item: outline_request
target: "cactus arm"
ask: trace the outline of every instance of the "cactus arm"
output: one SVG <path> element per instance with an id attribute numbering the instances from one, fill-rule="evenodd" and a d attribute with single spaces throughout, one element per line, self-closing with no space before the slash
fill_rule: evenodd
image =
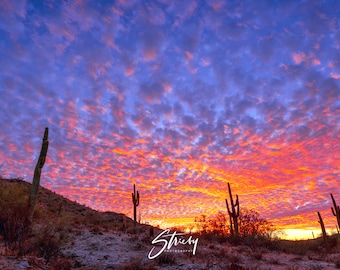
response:
<path id="1" fill-rule="evenodd" d="M 232 214 L 229 207 L 228 200 L 227 199 L 225 200 L 226 202 L 227 209 L 229 214 Z"/>
<path id="2" fill-rule="evenodd" d="M 336 216 L 336 212 L 335 212 L 333 207 L 331 207 L 331 210 L 334 216 Z"/>
<path id="3" fill-rule="evenodd" d="M 239 198 L 237 194 L 236 196 L 236 201 L 235 205 L 237 210 L 236 211 L 236 215 L 238 218 L 239 214 Z"/>
<path id="4" fill-rule="evenodd" d="M 238 235 L 238 225 L 239 209 L 239 200 L 238 195 L 236 195 L 236 199 L 235 203 L 234 203 L 232 194 L 229 182 L 228 184 L 228 190 L 230 201 L 230 208 L 229 206 L 227 198 L 226 200 L 226 204 L 229 216 L 230 222 L 231 234 L 234 235 Z"/>
<path id="5" fill-rule="evenodd" d="M 332 193 L 331 194 L 330 193 L 333 204 L 333 207 L 331 207 L 332 214 L 336 217 L 337 223 L 340 229 L 340 206 L 336 204 L 335 198 L 334 197 Z"/>
<path id="6" fill-rule="evenodd" d="M 232 209 L 234 206 L 234 204 L 231 190 L 230 185 L 228 182 L 228 189 L 231 205 Z M 234 212 L 233 210 L 232 212 Z"/>

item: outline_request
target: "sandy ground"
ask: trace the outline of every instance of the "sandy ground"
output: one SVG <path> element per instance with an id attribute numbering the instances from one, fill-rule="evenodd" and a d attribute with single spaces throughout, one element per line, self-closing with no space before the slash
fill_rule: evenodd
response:
<path id="1" fill-rule="evenodd" d="M 246 246 L 233 246 L 227 243 L 223 244 L 211 243 L 198 239 L 198 244 L 196 254 L 192 255 L 192 246 L 179 244 L 178 246 L 174 246 L 169 250 L 164 251 L 160 256 L 152 260 L 147 257 L 153 245 L 151 243 L 155 236 L 150 238 L 147 233 L 128 234 L 120 232 L 113 232 L 84 229 L 75 229 L 69 236 L 69 242 L 59 251 L 65 256 L 73 260 L 73 269 L 119 269 L 164 269 L 168 270 L 183 269 L 217 269 L 261 269 L 265 270 L 276 269 L 296 270 L 303 269 L 309 270 L 326 269 L 337 269 L 335 262 L 340 260 L 340 254 L 311 253 L 304 255 L 299 255 L 280 253 L 263 248 L 259 248 L 253 249 Z M 10 270 L 15 269 L 52 269 L 44 259 L 30 256 L 18 258 L 14 256 L 5 256 L 4 247 L 1 248 L 2 254 L 0 257 L 0 269 Z M 158 251 L 163 245 L 163 243 L 158 245 Z"/>

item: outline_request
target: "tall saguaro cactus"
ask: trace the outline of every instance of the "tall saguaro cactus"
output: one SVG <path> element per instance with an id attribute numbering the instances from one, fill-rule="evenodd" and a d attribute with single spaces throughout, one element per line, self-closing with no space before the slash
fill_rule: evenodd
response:
<path id="1" fill-rule="evenodd" d="M 132 198 L 134 213 L 134 221 L 136 224 L 137 220 L 137 206 L 139 205 L 140 199 L 139 192 L 137 191 L 136 193 L 136 188 L 134 183 L 133 188 L 134 186 L 134 192 L 132 194 Z"/>
<path id="2" fill-rule="evenodd" d="M 333 205 L 335 207 L 331 207 L 332 212 L 335 217 L 336 217 L 338 226 L 337 226 L 340 230 L 340 209 L 339 205 L 337 205 L 335 200 L 332 194 L 332 193 L 330 194 L 332 199 Z"/>
<path id="3" fill-rule="evenodd" d="M 28 215 L 29 213 L 29 219 L 31 220 L 33 219 L 34 209 L 40 181 L 41 172 L 46 160 L 47 152 L 49 143 L 48 140 L 48 128 L 45 128 L 40 154 L 35 168 L 34 173 L 29 200 L 29 210 Z"/>
<path id="4" fill-rule="evenodd" d="M 238 224 L 239 210 L 239 202 L 238 195 L 236 195 L 236 202 L 234 203 L 230 186 L 229 181 L 228 184 L 228 189 L 230 200 L 230 206 L 229 208 L 228 199 L 226 199 L 226 204 L 230 220 L 230 225 L 231 235 L 233 235 L 238 236 L 239 232 Z"/>
<path id="5" fill-rule="evenodd" d="M 317 212 L 319 219 L 318 223 L 319 222 L 321 227 L 322 233 L 324 240 L 325 241 L 327 241 L 327 236 L 323 220 L 321 216 L 320 212 Z"/>

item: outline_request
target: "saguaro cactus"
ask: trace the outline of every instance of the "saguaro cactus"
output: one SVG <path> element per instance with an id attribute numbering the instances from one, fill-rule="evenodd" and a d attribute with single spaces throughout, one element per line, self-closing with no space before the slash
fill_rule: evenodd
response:
<path id="1" fill-rule="evenodd" d="M 134 192 L 132 194 L 132 199 L 134 211 L 134 221 L 136 224 L 137 220 L 137 206 L 139 205 L 140 199 L 139 192 L 137 191 L 136 193 L 136 188 L 134 183 L 133 188 L 134 186 Z"/>
<path id="2" fill-rule="evenodd" d="M 322 233 L 324 240 L 325 241 L 327 241 L 327 236 L 323 220 L 321 216 L 320 212 L 317 212 L 319 219 L 318 223 L 319 222 L 321 227 Z"/>
<path id="3" fill-rule="evenodd" d="M 231 235 L 236 235 L 237 237 L 239 233 L 238 226 L 239 208 L 239 199 L 237 194 L 236 197 L 236 202 L 234 203 L 230 186 L 229 181 L 228 184 L 228 189 L 230 200 L 230 206 L 229 208 L 228 199 L 226 199 L 226 204 L 230 220 L 230 227 Z"/>
<path id="4" fill-rule="evenodd" d="M 338 226 L 337 226 L 340 230 L 340 209 L 339 205 L 337 205 L 335 200 L 332 194 L 332 193 L 330 194 L 332 199 L 333 205 L 335 207 L 331 207 L 332 212 L 335 217 L 336 217 Z"/>
<path id="5" fill-rule="evenodd" d="M 34 172 L 33 180 L 32 182 L 30 195 L 29 200 L 29 210 L 28 215 L 29 213 L 29 219 L 32 220 L 34 212 L 34 208 L 35 206 L 38 189 L 40 182 L 40 178 L 42 169 L 45 163 L 48 147 L 49 142 L 48 141 L 48 128 L 45 128 L 44 134 L 42 142 L 42 145 L 38 161 L 37 162 Z"/>

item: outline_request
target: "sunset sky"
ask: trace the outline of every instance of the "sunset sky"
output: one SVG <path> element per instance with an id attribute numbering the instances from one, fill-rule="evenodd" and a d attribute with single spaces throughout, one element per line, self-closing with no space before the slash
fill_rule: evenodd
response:
<path id="1" fill-rule="evenodd" d="M 71 199 L 101 211 L 116 211 L 133 217 L 131 193 L 135 182 L 141 195 L 140 210 L 142 221 L 167 226 L 176 222 L 187 222 L 201 214 L 212 215 L 226 210 L 227 182 L 231 183 L 232 192 L 239 195 L 241 207 L 254 208 L 263 217 L 286 229 L 302 229 L 315 228 L 315 236 L 321 232 L 316 212 L 320 211 L 329 230 L 334 229 L 336 222 L 331 212 L 330 192 L 340 203 L 340 1 L 200 1 L 189 0 L 51 1 L 28 1 L 0 0 L 0 154 L 1 174 L 10 177 L 21 177 L 31 182 L 45 127 L 49 127 L 49 147 L 47 160 L 42 172 L 41 185 Z"/>

